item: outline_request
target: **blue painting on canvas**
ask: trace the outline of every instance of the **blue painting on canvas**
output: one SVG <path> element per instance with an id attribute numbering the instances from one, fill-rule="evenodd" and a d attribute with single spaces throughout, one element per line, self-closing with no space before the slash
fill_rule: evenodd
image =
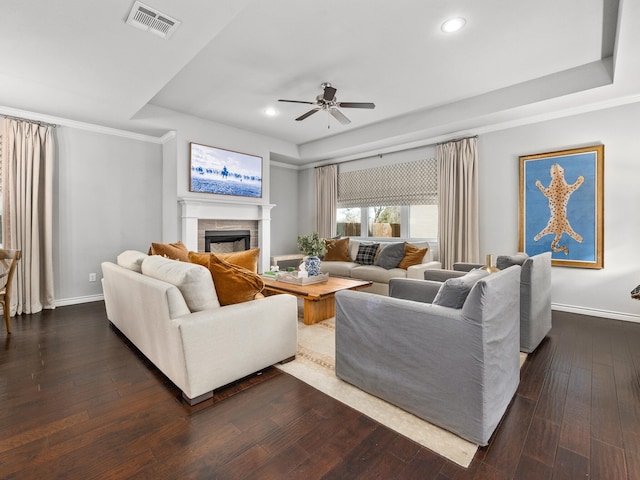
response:
<path id="1" fill-rule="evenodd" d="M 208 193 L 260 198 L 262 194 L 262 157 L 191 143 L 190 191 Z"/>
<path id="2" fill-rule="evenodd" d="M 530 255 L 551 251 L 553 260 L 595 262 L 597 257 L 597 161 L 596 152 L 588 152 L 537 159 L 525 160 L 524 165 L 524 198 L 525 212 L 524 233 L 524 250 Z"/>

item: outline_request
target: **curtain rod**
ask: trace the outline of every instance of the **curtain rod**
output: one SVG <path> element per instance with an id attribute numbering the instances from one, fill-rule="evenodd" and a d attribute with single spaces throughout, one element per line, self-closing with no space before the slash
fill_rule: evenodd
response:
<path id="1" fill-rule="evenodd" d="M 437 143 L 436 145 L 442 145 L 447 143 L 456 142 L 468 139 L 477 138 L 478 138 L 478 135 L 474 135 L 476 136 L 472 136 L 466 137 L 453 139 L 442 142 Z"/>
<path id="2" fill-rule="evenodd" d="M 368 155 L 364 157 L 355 158 L 341 162 L 332 163 L 316 166 L 313 168 L 316 169 L 321 168 L 326 166 L 335 165 L 340 165 L 365 159 L 377 156 L 377 157 L 381 158 L 385 155 L 390 154 L 423 148 L 424 145 L 421 146 L 413 147 L 396 151 L 390 152 L 383 154 L 383 153 Z M 435 145 L 435 146 L 444 144 L 446 143 L 460 141 L 466 139 L 474 138 L 478 138 L 478 135 L 449 140 L 434 144 L 430 144 L 431 146 Z"/>
<path id="3" fill-rule="evenodd" d="M 42 121 L 23 118 L 14 116 L 6 115 L 2 115 L 4 118 L 32 123 L 42 126 L 47 126 L 55 128 L 58 126 L 55 124 L 50 123 Z"/>

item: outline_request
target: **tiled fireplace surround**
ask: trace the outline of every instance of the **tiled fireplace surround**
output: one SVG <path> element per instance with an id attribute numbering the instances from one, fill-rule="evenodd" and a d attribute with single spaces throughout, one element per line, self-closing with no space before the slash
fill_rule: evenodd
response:
<path id="1" fill-rule="evenodd" d="M 182 240 L 189 250 L 196 251 L 204 251 L 204 230 L 249 230 L 251 234 L 251 248 L 260 247 L 259 272 L 269 270 L 270 248 L 270 214 L 274 205 L 268 204 L 241 202 L 223 199 L 209 200 L 183 198 L 179 200 L 181 219 Z"/>

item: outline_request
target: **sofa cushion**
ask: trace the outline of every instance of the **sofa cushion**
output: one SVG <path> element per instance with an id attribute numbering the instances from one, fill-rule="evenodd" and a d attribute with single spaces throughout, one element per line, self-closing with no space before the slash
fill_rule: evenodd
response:
<path id="1" fill-rule="evenodd" d="M 391 278 L 406 278 L 406 270 L 397 268 L 389 269 L 384 269 L 378 266 L 372 265 L 356 265 L 351 271 L 351 277 L 364 280 L 368 280 L 374 282 L 387 284 Z"/>
<path id="2" fill-rule="evenodd" d="M 143 261 L 148 255 L 142 252 L 134 250 L 127 250 L 118 255 L 116 261 L 117 265 L 142 274 L 141 266 Z"/>
<path id="3" fill-rule="evenodd" d="M 257 272 L 260 251 L 259 247 L 247 250 L 225 253 L 216 253 L 217 256 L 230 263 L 244 268 L 256 274 Z M 209 268 L 211 252 L 189 252 L 189 260 L 190 262 L 199 264 Z"/>
<path id="4" fill-rule="evenodd" d="M 374 264 L 385 269 L 392 269 L 397 267 L 404 257 L 405 253 L 405 248 L 404 243 L 400 242 L 395 243 L 382 244 Z"/>
<path id="5" fill-rule="evenodd" d="M 501 255 L 497 257 L 496 263 L 496 267 L 501 270 L 502 270 L 514 265 L 518 265 L 522 266 L 525 261 L 529 258 L 527 254 L 523 252 L 519 252 L 512 255 Z"/>
<path id="6" fill-rule="evenodd" d="M 405 248 L 405 252 L 403 258 L 398 265 L 398 268 L 406 269 L 413 265 L 417 265 L 422 263 L 424 258 L 428 251 L 428 246 L 422 248 L 418 246 L 405 242 L 404 246 Z"/>
<path id="7" fill-rule="evenodd" d="M 255 273 L 241 267 L 228 262 L 220 258 L 218 254 L 210 254 L 210 260 L 209 267 L 217 295 L 221 305 L 228 305 L 250 301 L 255 299 L 258 294 L 264 289 L 264 283 L 261 277 Z"/>
<path id="8" fill-rule="evenodd" d="M 211 275 L 208 269 L 200 265 L 172 260 L 158 255 L 152 255 L 143 260 L 141 268 L 143 274 L 166 282 L 176 286 L 181 292 L 190 311 L 195 312 L 220 307 Z"/>
<path id="9" fill-rule="evenodd" d="M 326 239 L 325 241 L 327 248 L 327 252 L 322 259 L 325 261 L 345 261 L 349 262 L 352 260 L 349 256 L 349 237 L 339 239 Z"/>
<path id="10" fill-rule="evenodd" d="M 468 272 L 465 276 L 455 278 L 451 278 L 445 281 L 440 288 L 433 301 L 433 304 L 452 308 L 461 309 L 470 291 L 477 281 L 490 274 L 485 270 L 475 269 Z"/>
<path id="11" fill-rule="evenodd" d="M 322 261 L 320 269 L 322 273 L 327 273 L 333 276 L 351 277 L 351 270 L 358 265 L 354 262 L 325 261 Z"/>
<path id="12" fill-rule="evenodd" d="M 186 246 L 180 241 L 173 243 L 152 243 L 149 251 L 149 255 L 159 255 L 171 259 L 185 262 L 189 262 L 189 252 Z"/>
<path id="13" fill-rule="evenodd" d="M 359 246 L 358 252 L 356 256 L 355 263 L 362 265 L 373 265 L 380 243 L 361 243 Z"/>

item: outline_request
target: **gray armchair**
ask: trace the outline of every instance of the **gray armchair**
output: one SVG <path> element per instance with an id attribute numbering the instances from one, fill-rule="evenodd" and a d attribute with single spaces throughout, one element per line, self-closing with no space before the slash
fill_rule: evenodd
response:
<path id="1" fill-rule="evenodd" d="M 404 298 L 386 297 L 362 292 L 344 291 L 336 293 L 336 373 L 338 377 L 419 417 L 444 428 L 476 444 L 485 445 L 501 419 L 519 384 L 519 300 L 520 266 L 515 266 L 475 281 L 460 309 L 415 300 L 432 300 L 440 288 L 439 283 L 412 279 L 393 279 L 390 283 L 390 292 Z"/>
<path id="2" fill-rule="evenodd" d="M 512 265 L 521 265 L 520 297 L 521 295 L 520 312 L 521 325 L 520 330 L 520 351 L 530 353 L 534 351 L 551 329 L 552 325 L 551 300 L 551 252 L 547 252 L 528 257 L 525 253 L 497 256 L 496 267 L 500 269 L 506 268 Z M 454 270 L 435 270 L 425 272 L 424 276 L 426 280 L 442 282 L 449 278 L 459 277 L 474 268 L 478 268 L 483 265 L 462 262 L 458 262 L 453 265 Z"/>

